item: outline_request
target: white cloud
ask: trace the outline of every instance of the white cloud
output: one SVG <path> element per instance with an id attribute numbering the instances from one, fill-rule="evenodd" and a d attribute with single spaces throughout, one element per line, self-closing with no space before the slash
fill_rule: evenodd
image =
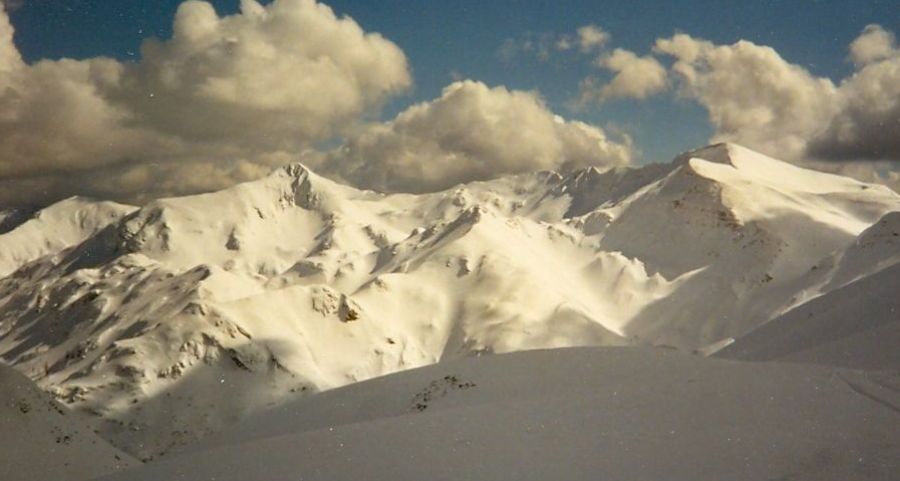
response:
<path id="1" fill-rule="evenodd" d="M 642 99 L 665 90 L 667 86 L 667 72 L 665 67 L 657 60 L 651 56 L 640 57 L 632 52 L 621 49 L 615 49 L 611 54 L 598 57 L 596 65 L 616 73 L 610 82 L 604 85 L 598 85 L 598 81 L 593 78 L 586 79 L 581 86 L 581 104 L 591 101 L 601 102 L 615 98 L 629 98 Z"/>
<path id="2" fill-rule="evenodd" d="M 542 62 L 546 62 L 550 60 L 554 51 L 561 52 L 572 50 L 577 47 L 582 54 L 590 54 L 602 49 L 610 38 L 610 34 L 595 25 L 587 25 L 577 29 L 574 34 L 555 34 L 547 32 L 537 33 L 529 32 L 517 38 L 506 38 L 496 53 L 502 61 L 509 63 L 521 55 L 532 55 Z"/>
<path id="3" fill-rule="evenodd" d="M 571 36 L 566 35 L 558 37 L 555 43 L 556 50 L 565 51 L 572 49 L 574 46 L 574 41 Z"/>
<path id="4" fill-rule="evenodd" d="M 868 26 L 851 45 L 851 56 L 862 68 L 836 86 L 831 80 L 815 76 L 802 67 L 789 63 L 770 48 L 743 41 L 730 45 L 718 45 L 683 34 L 657 41 L 654 51 L 675 58 L 672 70 L 681 81 L 682 94 L 695 99 L 705 107 L 717 132 L 714 140 L 733 140 L 779 157 L 795 160 L 900 160 L 900 54 L 893 44 L 892 35 L 877 26 Z"/>
<path id="5" fill-rule="evenodd" d="M 900 100 L 900 55 L 891 33 L 878 26 L 869 25 L 850 46 L 850 56 L 859 69 L 854 74 L 835 84 L 783 59 L 771 48 L 743 41 L 730 45 L 718 45 L 682 34 L 657 41 L 654 51 L 675 58 L 671 70 L 680 81 L 681 94 L 696 100 L 708 110 L 710 120 L 716 131 L 713 141 L 729 140 L 739 142 L 777 157 L 855 177 L 867 181 L 876 181 L 897 188 L 900 184 Z"/>
<path id="6" fill-rule="evenodd" d="M 243 15 L 219 18 L 209 3 L 190 0 L 181 5 L 176 16 L 172 41 L 163 42 L 149 41 L 142 49 L 143 61 L 123 73 L 119 94 L 123 101 L 142 114 L 140 121 L 171 134 L 203 139 L 239 138 L 243 144 L 271 148 L 291 148 L 297 143 L 291 139 L 321 139 L 355 119 L 365 110 L 411 83 L 404 53 L 393 44 L 376 34 L 366 34 L 354 21 L 337 18 L 328 7 L 310 0 L 279 0 L 264 8 L 252 0 L 243 0 Z"/>
<path id="7" fill-rule="evenodd" d="M 782 158 L 800 158 L 805 151 L 807 141 L 822 128 L 821 119 L 830 118 L 834 113 L 834 100 L 838 91 L 830 80 L 815 77 L 801 67 L 788 63 L 771 48 L 743 41 L 730 45 L 720 46 L 679 33 L 671 38 L 658 40 L 653 50 L 676 58 L 672 70 L 681 81 L 682 94 L 695 99 L 708 110 L 711 122 L 717 131 L 716 140 L 736 141 Z"/>
<path id="8" fill-rule="evenodd" d="M 19 67 L 22 63 L 20 55 L 13 42 L 14 30 L 7 15 L 2 12 L 3 8 L 0 8 L 0 73 L 7 74 L 12 70 Z M 3 78 L 0 78 L 0 82 L 2 82 Z"/>
<path id="9" fill-rule="evenodd" d="M 582 52 L 587 53 L 598 49 L 604 46 L 610 39 L 610 34 L 597 26 L 592 24 L 581 27 L 577 30 L 578 44 Z"/>
<path id="10" fill-rule="evenodd" d="M 561 169 L 593 165 L 605 167 L 628 164 L 634 154 L 629 138 L 613 141 L 601 129 L 579 122 L 566 121 L 553 114 L 536 94 L 499 87 L 491 88 L 480 82 L 462 81 L 447 86 L 440 98 L 410 107 L 390 122 L 373 125 L 350 137 L 344 145 L 321 158 L 309 160 L 327 171 L 354 184 L 379 190 L 421 192 L 447 188 L 461 182 L 492 178 L 500 175 L 546 169 Z"/>
<path id="11" fill-rule="evenodd" d="M 404 52 L 380 35 L 365 33 L 351 18 L 337 18 L 331 9 L 312 0 L 276 0 L 265 7 L 253 0 L 241 1 L 242 14 L 220 18 L 207 2 L 187 1 L 178 8 L 172 40 L 145 42 L 140 63 L 125 64 L 109 59 L 45 61 L 24 65 L 12 42 L 12 29 L 5 14 L 0 14 L 0 182 L 0 203 L 43 200 L 93 189 L 121 199 L 166 187 L 165 195 L 225 186 L 257 171 L 246 165 L 267 166 L 276 159 L 343 131 L 390 96 L 410 86 L 411 80 Z M 225 172 L 200 179 L 186 178 L 185 172 Z M 109 185 L 96 185 L 92 178 L 103 178 Z M 70 179 L 88 179 L 81 185 Z M 153 175 L 136 175 L 149 170 Z"/>
<path id="12" fill-rule="evenodd" d="M 877 25 L 872 24 L 867 26 L 859 37 L 853 41 L 850 47 L 850 59 L 858 66 L 862 66 L 892 57 L 897 55 L 896 39 L 892 33 Z"/>
<path id="13" fill-rule="evenodd" d="M 100 85 L 119 76 L 122 66 L 110 60 L 98 59 L 87 61 L 64 60 L 56 62 L 40 62 L 32 66 L 8 62 L 0 70 L 6 70 L 0 81 L 0 178 L 56 173 L 65 175 L 75 170 L 85 169 L 122 161 L 130 154 L 150 147 L 156 142 L 150 136 L 126 125 L 129 115 L 126 111 L 108 102 L 100 92 Z"/>

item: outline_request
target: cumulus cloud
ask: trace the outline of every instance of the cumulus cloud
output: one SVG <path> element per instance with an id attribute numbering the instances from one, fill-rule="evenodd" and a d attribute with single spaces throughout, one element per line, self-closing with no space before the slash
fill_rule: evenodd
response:
<path id="1" fill-rule="evenodd" d="M 349 137 L 343 146 L 319 158 L 308 161 L 351 183 L 378 190 L 418 192 L 440 190 L 462 182 L 491 178 L 501 175 L 545 169 L 563 169 L 594 165 L 602 167 L 624 165 L 631 161 L 633 150 L 629 138 L 610 139 L 602 129 L 580 122 L 567 121 L 553 114 L 536 94 L 499 87 L 491 88 L 481 82 L 461 81 L 446 87 L 440 98 L 411 107 L 389 122 L 373 125 Z"/>
<path id="2" fill-rule="evenodd" d="M 675 57 L 675 62 L 671 69 L 681 81 L 682 94 L 695 99 L 708 110 L 711 122 L 717 130 L 717 140 L 737 141 L 779 157 L 798 158 L 805 152 L 806 142 L 821 129 L 821 119 L 834 115 L 834 99 L 838 91 L 830 80 L 815 77 L 804 69 L 786 61 L 773 49 L 742 40 L 732 45 L 717 45 L 679 33 L 671 38 L 658 40 L 654 48 L 655 52 Z"/>
<path id="3" fill-rule="evenodd" d="M 12 43 L 13 30 L 6 15 L 0 12 L 0 187 L 0 204 L 52 199 L 75 193 L 107 192 L 112 197 L 129 199 L 164 187 L 165 195 L 222 187 L 247 178 L 285 156 L 343 131 L 390 96 L 412 84 L 406 58 L 397 46 L 377 34 L 365 33 L 351 18 L 338 18 L 330 8 L 311 0 L 276 0 L 265 6 L 253 0 L 242 0 L 240 14 L 220 18 L 207 2 L 187 1 L 178 8 L 172 40 L 148 40 L 142 47 L 142 61 L 128 64 L 109 59 L 42 61 L 27 66 Z M 103 179 L 103 185 L 90 179 Z"/>
<path id="4" fill-rule="evenodd" d="M 14 69 L 19 67 L 22 63 L 20 55 L 13 42 L 14 29 L 9 20 L 8 16 L 4 13 L 3 8 L 6 4 L 0 4 L 0 73 L 7 74 Z M 0 81 L 4 81 L 1 77 Z"/>
<path id="5" fill-rule="evenodd" d="M 682 94 L 695 99 L 708 110 L 711 122 L 717 131 L 715 140 L 737 141 L 779 157 L 795 160 L 900 160 L 900 55 L 894 44 L 893 35 L 877 26 L 868 26 L 850 46 L 851 57 L 860 69 L 836 85 L 829 79 L 815 76 L 805 69 L 787 61 L 771 48 L 744 41 L 729 45 L 719 45 L 684 34 L 657 40 L 654 51 L 675 58 L 672 70 L 680 80 Z"/>
<path id="6" fill-rule="evenodd" d="M 167 133 L 201 139 L 238 138 L 245 144 L 255 144 L 264 148 L 287 148 L 295 146 L 291 138 L 320 139 L 329 136 L 335 128 L 355 119 L 368 107 L 392 93 L 408 86 L 410 79 L 404 54 L 393 44 L 378 35 L 365 33 L 355 22 L 336 18 L 330 8 L 310 0 L 278 0 L 266 8 L 252 0 L 243 0 L 242 15 L 220 18 L 209 3 L 192 0 L 181 5 L 175 18 L 173 39 L 165 42 L 147 41 L 142 48 L 142 62 L 124 71 L 117 94 L 135 110 L 142 113 L 140 121 Z"/>
<path id="7" fill-rule="evenodd" d="M 622 49 L 615 49 L 612 53 L 598 58 L 596 62 L 597 66 L 615 72 L 614 76 L 610 82 L 602 85 L 592 76 L 581 83 L 581 102 L 586 103 L 592 101 L 601 102 L 615 98 L 629 98 L 642 99 L 665 90 L 667 86 L 667 70 L 658 60 L 651 56 L 641 57 L 630 51 Z"/>
<path id="8" fill-rule="evenodd" d="M 865 160 L 891 160 L 900 163 L 900 56 L 895 52 L 893 57 L 869 64 L 841 84 L 837 101 L 838 111 L 827 123 L 824 130 L 812 138 L 808 147 L 808 154 L 815 158 L 844 161 Z"/>
<path id="9" fill-rule="evenodd" d="M 0 78 L 0 178 L 21 177 L 55 172 L 62 175 L 78 170 L 92 168 L 124 160 L 130 153 L 138 151 L 154 142 L 148 135 L 126 125 L 129 114 L 123 109 L 108 102 L 100 91 L 100 84 L 118 77 L 122 66 L 113 61 L 101 59 L 86 61 L 63 60 L 56 62 L 43 61 L 31 66 L 21 63 L 17 56 L 4 54 L 3 74 Z M 0 48 L 1 53 L 11 49 Z"/>
<path id="10" fill-rule="evenodd" d="M 892 32 L 887 31 L 882 26 L 872 24 L 867 26 L 859 37 L 853 41 L 850 47 L 850 58 L 858 67 L 889 58 L 897 54 L 896 40 Z"/>
<path id="11" fill-rule="evenodd" d="M 597 50 L 605 45 L 610 39 L 610 34 L 598 26 L 592 24 L 581 27 L 577 31 L 577 38 L 579 47 L 582 52 L 586 53 Z"/>

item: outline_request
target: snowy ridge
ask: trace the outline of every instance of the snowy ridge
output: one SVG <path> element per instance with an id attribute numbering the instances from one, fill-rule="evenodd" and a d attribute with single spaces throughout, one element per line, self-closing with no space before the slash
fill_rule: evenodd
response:
<path id="1" fill-rule="evenodd" d="M 0 276 L 6 276 L 25 264 L 82 242 L 96 233 L 107 225 L 114 222 L 135 209 L 134 207 L 108 202 L 98 202 L 83 198 L 74 197 L 59 202 L 39 211 L 30 220 L 10 224 L 19 224 L 12 230 L 0 235 Z M 10 219 L 14 221 L 15 213 L 9 213 Z"/>
<path id="2" fill-rule="evenodd" d="M 842 287 L 820 264 L 848 265 L 848 282 L 883 270 L 897 254 L 896 244 L 878 241 L 865 249 L 865 262 L 854 260 L 856 245 L 869 245 L 879 219 L 900 208 L 900 196 L 887 189 L 791 166 L 732 144 L 720 144 L 679 156 L 672 164 L 601 172 L 591 168 L 565 175 L 541 172 L 467 184 L 447 191 L 421 195 L 385 195 L 336 184 L 299 165 L 279 169 L 269 177 L 210 194 L 159 200 L 111 220 L 107 204 L 87 203 L 80 222 L 42 214 L 40 226 L 25 223 L 0 238 L 0 243 L 36 235 L 64 240 L 18 258 L 11 273 L 0 280 L 0 356 L 72 407 L 96 414 L 97 429 L 118 446 L 144 459 L 165 453 L 256 412 L 295 397 L 402 370 L 475 354 L 588 345 L 666 345 L 689 351 L 748 333 L 808 299 Z"/>

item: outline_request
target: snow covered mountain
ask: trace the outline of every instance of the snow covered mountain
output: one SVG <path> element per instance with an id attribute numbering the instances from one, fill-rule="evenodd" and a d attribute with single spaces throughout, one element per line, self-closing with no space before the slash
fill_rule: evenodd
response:
<path id="1" fill-rule="evenodd" d="M 898 262 L 898 245 L 886 241 L 862 250 L 879 220 L 900 209 L 900 196 L 887 188 L 792 166 L 733 144 L 720 144 L 681 155 L 670 164 L 607 171 L 543 172 L 469 184 L 443 192 L 421 195 L 385 195 L 336 184 L 296 164 L 262 179 L 210 194 L 159 200 L 139 208 L 74 199 L 49 207 L 0 238 L 0 356 L 73 408 L 97 414 L 96 429 L 117 446 L 144 459 L 163 454 L 253 413 L 299 396 L 414 367 L 477 354 L 584 345 L 655 345 L 710 352 L 813 300 L 887 271 Z"/>

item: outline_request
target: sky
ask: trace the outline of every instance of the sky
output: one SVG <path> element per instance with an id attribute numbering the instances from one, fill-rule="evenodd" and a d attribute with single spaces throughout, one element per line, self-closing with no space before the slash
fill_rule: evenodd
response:
<path id="1" fill-rule="evenodd" d="M 173 21 L 181 1 L 7 0 L 15 51 L 22 60 L 16 68 L 24 94 L 0 96 L 0 107 L 18 97 L 18 109 L 34 101 L 49 112 L 0 121 L 0 139 L 15 139 L 19 146 L 0 152 L 0 188 L 16 179 L 20 193 L 0 195 L 0 203 L 45 202 L 74 192 L 130 200 L 212 189 L 257 176 L 273 166 L 296 158 L 343 181 L 374 189 L 420 191 L 449 187 L 448 182 L 466 181 L 536 168 L 625 165 L 668 161 L 679 152 L 716 140 L 737 141 L 780 158 L 892 183 L 900 128 L 898 100 L 900 79 L 895 33 L 900 22 L 900 1 L 715 2 L 711 1 L 474 1 L 331 0 L 332 17 L 308 0 L 253 2 L 270 20 L 219 28 L 216 40 L 183 40 L 210 18 L 207 14 L 186 15 L 181 40 L 173 38 Z M 225 61 L 214 53 L 233 39 L 254 50 Z M 219 17 L 238 14 L 242 8 L 238 0 L 215 0 L 212 6 Z M 292 81 L 262 80 L 265 92 L 245 93 L 268 69 Z M 41 87 L 56 93 L 72 113 L 53 112 Z M 310 74 L 309 60 L 333 59 L 334 71 Z M 155 37 L 162 46 L 149 62 L 140 45 Z M 60 118 L 83 119 L 86 112 L 95 116 L 88 125 L 65 126 Z M 525 141 L 515 153 L 508 146 L 526 136 L 543 140 Z M 483 121 L 480 134 L 459 130 Z M 63 95 L 67 88 L 96 98 Z M 214 95 L 206 88 L 213 77 L 218 81 Z M 308 11 L 319 15 L 303 19 L 293 13 Z M 850 47 L 867 32 L 855 55 Z M 243 93 L 224 93 L 229 82 Z M 340 23 L 347 15 L 357 32 Z M 266 64 L 270 54 L 286 61 Z M 177 179 L 195 177 L 189 186 Z M 47 148 L 48 135 L 59 141 Z"/>

